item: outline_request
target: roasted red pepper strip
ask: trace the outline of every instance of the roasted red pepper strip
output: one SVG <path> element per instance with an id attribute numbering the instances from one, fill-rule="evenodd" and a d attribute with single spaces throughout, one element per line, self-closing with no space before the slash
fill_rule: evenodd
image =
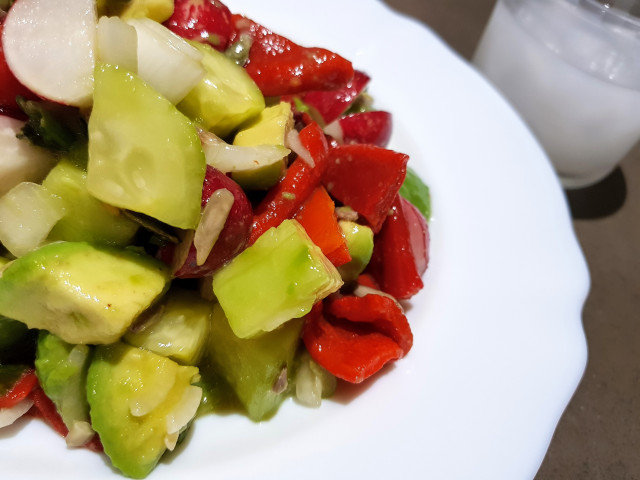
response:
<path id="1" fill-rule="evenodd" d="M 0 408 L 10 408 L 19 403 L 27 397 L 37 385 L 38 381 L 35 373 L 33 369 L 26 369 L 9 390 L 4 395 L 0 397 Z"/>
<path id="2" fill-rule="evenodd" d="M 220 51 L 224 51 L 228 46 L 237 33 L 232 20 L 232 15 L 227 7 L 218 0 L 174 0 L 174 11 L 171 17 L 163 24 L 176 34 L 186 39 L 195 40 L 207 44 Z"/>
<path id="3" fill-rule="evenodd" d="M 302 337 L 308 351 L 315 361 L 337 377 L 352 383 L 360 383 L 377 372 L 388 362 L 401 358 L 408 352 L 412 344 L 412 335 L 406 319 L 399 306 L 391 299 L 377 295 L 368 295 L 364 297 L 343 297 L 336 300 L 329 300 L 325 307 L 326 319 L 321 309 L 316 307 L 307 315 Z"/>
<path id="4" fill-rule="evenodd" d="M 390 139 L 392 131 L 392 117 L 390 113 L 382 111 L 371 111 L 348 115 L 339 119 L 338 121 L 341 128 L 342 139 L 345 144 L 351 144 L 355 143 L 362 144 L 369 144 L 381 147 L 386 147 Z"/>
<path id="5" fill-rule="evenodd" d="M 404 199 L 398 195 L 392 206 L 392 214 L 388 217 L 381 230 L 374 239 L 374 249 L 372 257 L 366 272 L 371 274 L 380 285 L 382 290 L 399 299 L 407 299 L 419 292 L 423 286 L 414 256 L 411 238 L 410 227 L 407 222 L 402 203 Z"/>
<path id="6" fill-rule="evenodd" d="M 253 39 L 253 44 L 250 50 L 246 71 L 256 83 L 265 96 L 279 96 L 314 90 L 333 90 L 344 87 L 354 76 L 354 71 L 351 62 L 334 53 L 322 48 L 305 48 L 240 15 L 233 15 L 234 25 L 239 33 L 248 33 Z"/>
<path id="7" fill-rule="evenodd" d="M 283 179 L 271 189 L 261 203 L 255 208 L 253 226 L 249 241 L 249 245 L 253 244 L 265 231 L 272 227 L 276 227 L 284 220 L 292 217 L 320 183 L 321 179 L 326 167 L 326 161 L 328 146 L 324 133 L 317 124 L 313 123 L 306 127 L 300 132 L 299 137 L 302 144 L 309 152 L 316 165 L 311 166 L 301 158 L 297 158 L 288 169 Z"/>
<path id="8" fill-rule="evenodd" d="M 330 194 L 344 204 L 351 207 L 364 217 L 371 226 L 374 232 L 378 232 L 389 213 L 391 206 L 406 175 L 406 165 L 409 158 L 407 155 L 371 145 L 343 145 L 331 149 L 328 156 L 327 169 L 323 178 L 323 182 Z"/>
<path id="9" fill-rule="evenodd" d="M 317 187 L 295 216 L 295 219 L 299 221 L 311 239 L 323 252 L 328 259 L 337 267 L 351 261 L 345 239 L 338 224 L 335 212 L 335 204 L 323 187 Z"/>

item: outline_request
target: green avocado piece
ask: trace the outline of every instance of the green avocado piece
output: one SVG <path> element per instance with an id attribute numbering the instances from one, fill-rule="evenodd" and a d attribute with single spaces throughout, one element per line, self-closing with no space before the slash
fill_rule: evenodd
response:
<path id="1" fill-rule="evenodd" d="M 4 271 L 0 279 L 0 314 L 25 323 L 28 327 L 48 330 L 67 342 L 75 344 L 91 344 L 110 343 L 118 340 L 138 315 L 149 307 L 164 291 L 170 277 L 168 269 L 164 264 L 146 255 L 130 250 L 122 250 L 80 242 L 59 242 L 44 246 L 12 262 Z"/>
<path id="2" fill-rule="evenodd" d="M 416 207 L 424 216 L 429 221 L 431 214 L 431 206 L 430 193 L 429 189 L 420 178 L 415 171 L 410 168 L 407 168 L 406 177 L 399 191 L 402 196 Z"/>
<path id="3" fill-rule="evenodd" d="M 56 336 L 45 331 L 41 331 L 38 338 L 35 363 L 36 371 L 40 384 L 45 393 L 53 402 L 64 423 L 70 431 L 67 437 L 67 444 L 71 446 L 80 446 L 85 444 L 94 434 L 90 424 L 89 411 L 86 395 L 86 377 L 89 364 L 91 349 L 86 345 L 75 345 L 65 342 Z"/>
<path id="4" fill-rule="evenodd" d="M 264 331 L 271 331 L 293 318 L 298 318 L 307 314 L 315 303 L 339 289 L 343 283 L 337 270 L 308 236 L 302 226 L 296 220 L 286 220 L 277 227 L 269 229 L 253 244 L 214 274 L 212 282 L 213 291 L 228 318 L 231 328 L 238 337 L 245 338 L 254 336 Z"/>
<path id="5" fill-rule="evenodd" d="M 293 370 L 293 361 L 299 342 L 303 321 L 299 318 L 283 325 L 278 329 L 255 338 L 247 339 L 238 338 L 230 328 L 229 323 L 221 307 L 217 304 L 213 309 L 210 338 L 208 344 L 207 355 L 215 367 L 233 389 L 252 420 L 259 421 L 273 414 L 289 392 L 287 387 Z"/>
<path id="6" fill-rule="evenodd" d="M 364 270 L 370 261 L 373 252 L 374 242 L 373 240 L 374 236 L 371 228 L 356 223 L 351 221 L 339 221 L 339 225 L 344 236 L 350 256 L 353 260 L 337 268 L 344 282 L 348 282 L 355 281 Z"/>
<path id="7" fill-rule="evenodd" d="M 196 365 L 201 357 L 209 332 L 211 312 L 211 303 L 202 299 L 197 292 L 182 290 L 172 290 L 149 313 L 149 318 L 138 325 L 134 325 L 124 336 L 124 340 L 131 345 L 143 348 L 168 357 L 179 363 L 187 365 Z"/>
<path id="8" fill-rule="evenodd" d="M 204 55 L 201 62 L 206 71 L 205 77 L 187 95 L 178 105 L 179 110 L 201 125 L 204 129 L 212 132 L 221 137 L 226 137 L 242 124 L 259 114 L 265 107 L 264 97 L 255 83 L 244 69 L 220 52 L 207 45 L 196 42 L 189 42 Z"/>
<path id="9" fill-rule="evenodd" d="M 194 125 L 167 100 L 149 86 L 136 75 L 118 67 L 102 64 L 95 68 L 94 105 L 89 121 L 89 158 L 86 185 L 89 193 L 107 204 L 145 214 L 172 226 L 187 229 L 195 229 L 199 221 L 201 209 L 201 195 L 206 166 L 204 154 Z"/>
<path id="10" fill-rule="evenodd" d="M 120 210 L 103 203 L 90 195 L 86 187 L 87 175 L 86 171 L 70 159 L 62 159 L 51 171 L 42 183 L 48 191 L 62 199 L 65 206 L 65 215 L 54 226 L 49 235 L 49 240 L 82 241 L 93 242 L 116 246 L 125 246 L 129 244 L 138 229 L 138 225 L 121 214 Z"/>
<path id="11" fill-rule="evenodd" d="M 114 466 L 127 476 L 134 478 L 144 478 L 151 472 L 166 449 L 173 450 L 181 433 L 187 429 L 196 413 L 202 396 L 201 388 L 191 384 L 199 378 L 198 368 L 189 366 L 181 366 L 167 358 L 145 350 L 119 343 L 97 347 L 87 375 L 87 395 L 92 425 L 99 435 L 105 451 Z"/>

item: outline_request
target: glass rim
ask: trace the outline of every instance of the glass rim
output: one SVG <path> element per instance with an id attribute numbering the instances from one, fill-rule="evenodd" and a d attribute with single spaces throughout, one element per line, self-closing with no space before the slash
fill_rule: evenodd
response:
<path id="1" fill-rule="evenodd" d="M 599 13 L 604 19 L 608 18 L 615 18 L 625 23 L 633 24 L 636 28 L 640 28 L 640 1 L 636 0 L 631 2 L 627 2 L 627 6 L 619 5 L 619 1 L 613 0 L 568 0 L 569 2 L 586 7 L 594 13 Z"/>

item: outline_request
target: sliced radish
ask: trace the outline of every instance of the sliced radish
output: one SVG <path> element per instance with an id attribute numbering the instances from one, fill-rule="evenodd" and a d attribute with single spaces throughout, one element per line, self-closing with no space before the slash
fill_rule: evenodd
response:
<path id="1" fill-rule="evenodd" d="M 136 29 L 138 41 L 137 51 L 138 55 L 138 75 L 152 87 L 174 104 L 180 102 L 203 77 L 206 72 L 200 62 L 203 57 L 202 53 L 162 25 L 147 18 L 129 19 L 127 23 Z"/>
<path id="2" fill-rule="evenodd" d="M 60 2 L 49 0 L 18 0 L 11 8 L 5 20 L 2 40 L 5 57 L 10 69 L 20 82 L 40 96 L 64 104 L 83 107 L 91 104 L 93 87 L 94 51 L 94 43 L 96 19 L 95 0 L 67 0 Z"/>
<path id="3" fill-rule="evenodd" d="M 16 138 L 25 123 L 6 116 L 0 116 L 0 197 L 21 182 L 40 182 L 55 164 L 56 158 L 48 151 L 42 148 L 34 146 L 27 140 Z"/>
<path id="4" fill-rule="evenodd" d="M 105 17 L 100 18 L 97 28 L 97 57 L 101 62 L 116 65 L 135 73 L 138 69 L 137 48 L 138 43 L 136 30 L 133 26 L 129 25 L 117 17 Z"/>

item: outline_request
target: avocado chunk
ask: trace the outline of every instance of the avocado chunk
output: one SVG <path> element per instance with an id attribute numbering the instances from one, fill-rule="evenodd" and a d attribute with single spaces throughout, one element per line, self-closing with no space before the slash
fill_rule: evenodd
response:
<path id="1" fill-rule="evenodd" d="M 255 83 L 243 68 L 220 52 L 207 45 L 196 42 L 189 42 L 203 54 L 202 64 L 206 71 L 205 77 L 187 95 L 178 105 L 179 110 L 205 128 L 220 137 L 226 137 L 243 123 L 259 114 L 265 107 L 264 97 Z"/>
<path id="2" fill-rule="evenodd" d="M 131 345 L 143 348 L 170 358 L 179 363 L 187 365 L 196 365 L 199 361 L 208 337 L 211 312 L 211 303 L 203 300 L 197 292 L 182 290 L 173 290 L 168 293 L 161 302 L 154 307 L 145 321 L 132 327 L 124 336 L 124 340 Z"/>
<path id="3" fill-rule="evenodd" d="M 119 16 L 124 19 L 135 18 L 149 18 L 159 23 L 166 21 L 173 14 L 174 8 L 174 4 L 173 0 L 97 0 L 96 4 L 99 18 L 104 15 L 115 16 Z"/>
<path id="4" fill-rule="evenodd" d="M 114 66 L 103 64 L 96 66 L 93 109 L 89 121 L 89 158 L 86 185 L 89 193 L 107 204 L 145 214 L 175 227 L 187 229 L 195 229 L 200 219 L 201 195 L 206 167 L 204 154 L 194 125 L 168 101 L 134 74 Z"/>
<path id="5" fill-rule="evenodd" d="M 374 244 L 373 235 L 371 228 L 356 223 L 351 221 L 339 221 L 339 225 L 344 236 L 351 259 L 353 260 L 337 268 L 344 282 L 348 282 L 355 281 L 364 270 L 370 261 L 373 251 Z"/>
<path id="6" fill-rule="evenodd" d="M 249 146 L 272 145 L 284 148 L 286 135 L 293 127 L 293 113 L 289 102 L 280 102 L 279 104 L 266 108 L 256 117 L 248 122 L 235 136 L 234 145 L 239 146 Z M 289 151 L 277 162 L 250 170 L 234 172 L 231 177 L 244 188 L 251 189 L 268 189 L 279 181 L 285 169 L 285 164 Z"/>
<path id="7" fill-rule="evenodd" d="M 49 191 L 62 199 L 65 209 L 65 214 L 54 226 L 49 235 L 49 240 L 82 241 L 101 243 L 116 246 L 125 246 L 129 244 L 138 229 L 138 225 L 121 214 L 120 210 L 105 204 L 90 195 L 86 187 L 87 175 L 86 171 L 69 159 L 62 159 L 51 171 L 43 182 L 43 186 Z"/>
<path id="8" fill-rule="evenodd" d="M 28 327 L 47 330 L 71 344 L 93 344 L 110 343 L 119 339 L 139 314 L 149 307 L 164 291 L 170 277 L 168 269 L 164 264 L 148 256 L 132 250 L 122 250 L 80 242 L 60 242 L 47 245 L 16 260 L 7 266 L 0 278 L 0 314 L 25 323 Z"/>
<path id="9" fill-rule="evenodd" d="M 151 472 L 166 449 L 173 450 L 181 433 L 187 429 L 199 406 L 203 390 L 191 384 L 199 378 L 197 367 L 181 366 L 167 358 L 145 350 L 119 343 L 110 345 L 97 347 L 88 371 L 87 382 L 87 396 L 90 407 L 91 422 L 114 466 L 127 476 L 134 478 L 144 478 Z"/>
<path id="10" fill-rule="evenodd" d="M 299 319 L 286 323 L 276 330 L 251 339 L 239 339 L 230 328 L 229 323 L 221 307 L 217 304 L 213 310 L 210 336 L 207 354 L 212 363 L 233 389 L 252 420 L 259 421 L 273 414 L 287 395 L 290 375 L 293 369 L 293 360 L 298 346 L 303 320 Z"/>
<path id="11" fill-rule="evenodd" d="M 302 226 L 296 220 L 286 220 L 277 227 L 269 229 L 253 244 L 214 274 L 212 282 L 213 291 L 226 315 L 232 330 L 238 337 L 245 338 L 254 336 L 264 331 L 271 331 L 293 318 L 299 318 L 307 314 L 315 303 L 339 289 L 343 283 L 337 270 L 308 236 Z"/>
<path id="12" fill-rule="evenodd" d="M 66 439 L 68 445 L 74 447 L 83 445 L 93 437 L 94 432 L 90 425 L 89 410 L 86 395 L 86 378 L 91 352 L 90 347 L 86 345 L 72 345 L 45 331 L 41 331 L 38 337 L 35 365 L 38 378 L 41 386 L 45 393 L 53 402 L 69 432 Z"/>
<path id="13" fill-rule="evenodd" d="M 431 214 L 431 207 L 430 192 L 428 187 L 420 178 L 415 171 L 410 168 L 407 168 L 406 177 L 399 191 L 402 196 L 416 207 L 424 216 L 429 221 Z"/>

